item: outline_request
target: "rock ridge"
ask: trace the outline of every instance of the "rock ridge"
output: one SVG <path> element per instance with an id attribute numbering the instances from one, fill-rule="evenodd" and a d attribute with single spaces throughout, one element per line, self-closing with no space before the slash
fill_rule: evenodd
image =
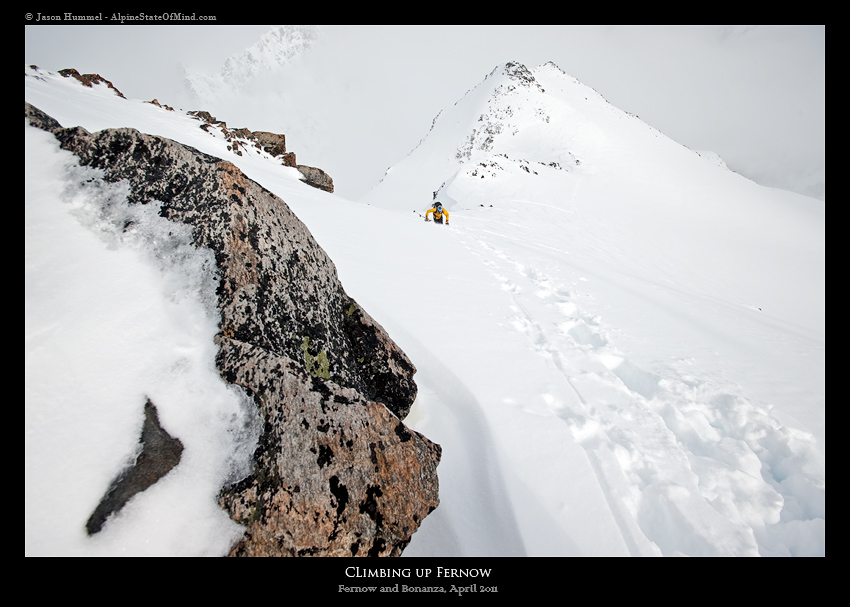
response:
<path id="1" fill-rule="evenodd" d="M 295 153 L 286 151 L 285 135 L 264 131 L 252 131 L 246 128 L 228 129 L 226 122 L 218 120 L 207 111 L 203 110 L 187 111 L 187 114 L 201 121 L 200 128 L 211 133 L 213 128 L 218 128 L 228 144 L 228 150 L 240 156 L 251 148 L 267 153 L 273 158 L 279 158 L 283 166 L 295 168 L 302 174 L 305 184 L 330 193 L 334 192 L 333 179 L 322 169 L 306 165 L 297 164 Z M 75 68 L 67 68 L 57 72 L 63 77 L 76 79 L 84 86 L 90 88 L 98 84 L 104 84 L 114 91 L 120 98 L 127 99 L 110 81 L 97 74 L 81 74 Z M 157 98 L 147 102 L 169 111 L 174 111 L 173 107 L 160 103 Z M 37 72 L 39 68 L 35 65 L 30 65 L 31 69 Z"/>
<path id="2" fill-rule="evenodd" d="M 213 128 L 218 128 L 228 143 L 228 150 L 240 156 L 251 147 L 264 152 L 275 158 L 279 158 L 284 166 L 296 168 L 302 175 L 307 184 L 330 193 L 334 191 L 333 180 L 326 172 L 319 168 L 297 164 L 295 152 L 287 152 L 286 148 L 285 135 L 264 131 L 251 131 L 246 128 L 228 129 L 226 122 L 218 120 L 207 111 L 200 110 L 187 112 L 191 116 L 203 122 L 199 127 L 208 132 Z"/>
<path id="3" fill-rule="evenodd" d="M 59 70 L 59 74 L 66 78 L 71 77 L 76 79 L 84 86 L 91 88 L 96 84 L 104 84 L 114 91 L 119 97 L 126 99 L 126 97 L 108 80 L 107 80 L 98 74 L 81 74 L 74 68 Z"/>
<path id="4" fill-rule="evenodd" d="M 244 175 L 235 165 L 168 139 L 125 128 L 90 133 L 81 127 L 66 128 L 26 102 L 25 115 L 32 125 L 54 133 L 63 149 L 73 152 L 84 165 L 101 169 L 107 182 L 127 181 L 129 203 L 159 202 L 162 217 L 193 226 L 193 244 L 213 250 L 221 282 L 216 292 L 221 317 L 216 365 L 223 380 L 241 386 L 257 405 L 265 427 L 256 449 L 252 475 L 221 491 L 220 503 L 246 530 L 244 538 L 230 551 L 233 556 L 399 556 L 424 518 L 439 504 L 437 469 L 442 448 L 402 423 L 416 397 L 415 367 L 379 324 L 343 290 L 331 260 L 284 201 Z"/>

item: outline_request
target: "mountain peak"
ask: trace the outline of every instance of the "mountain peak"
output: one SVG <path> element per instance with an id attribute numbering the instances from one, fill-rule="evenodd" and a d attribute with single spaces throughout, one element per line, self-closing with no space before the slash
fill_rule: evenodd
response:
<path id="1" fill-rule="evenodd" d="M 319 35 L 317 28 L 313 26 L 293 25 L 273 27 L 258 40 L 243 51 L 228 58 L 222 67 L 221 74 L 227 82 L 236 85 L 246 82 L 258 74 L 269 71 L 291 62 L 296 57 L 315 45 L 318 41 Z"/>
<path id="2" fill-rule="evenodd" d="M 505 77 L 511 82 L 506 85 L 501 85 L 496 90 L 500 92 L 510 92 L 519 87 L 530 90 L 535 88 L 543 92 L 543 89 L 536 80 L 533 73 L 524 65 L 518 62 L 510 61 L 496 67 L 485 79 L 485 81 L 493 77 Z"/>
<path id="3" fill-rule="evenodd" d="M 632 162 L 635 149 L 641 149 L 644 162 L 652 162 L 661 171 L 683 153 L 693 154 L 633 116 L 611 105 L 598 93 L 563 71 L 551 61 L 531 69 L 515 60 L 499 65 L 480 83 L 435 120 L 429 133 L 405 161 L 395 166 L 365 198 L 372 204 L 395 206 L 400 199 L 425 199 L 437 194 L 450 207 L 464 187 L 467 200 L 476 197 L 469 192 L 485 192 L 488 199 L 513 196 L 508 189 L 499 185 L 506 179 L 515 184 L 515 175 L 523 180 L 525 191 L 531 191 L 543 180 L 543 172 L 562 184 L 564 190 L 573 190 L 577 179 L 572 173 L 598 172 L 613 163 L 617 168 Z M 547 203 L 563 204 L 557 189 L 548 188 L 540 200 Z"/>
<path id="4" fill-rule="evenodd" d="M 522 86 L 531 87 L 537 84 L 531 71 L 522 64 L 517 62 L 508 62 L 503 67 L 503 73 L 511 79 L 517 82 Z"/>
<path id="5" fill-rule="evenodd" d="M 542 68 L 554 69 L 564 74 L 563 70 L 557 65 L 553 62 L 549 61 L 544 64 L 543 64 L 539 67 Z"/>
<path id="6" fill-rule="evenodd" d="M 185 83 L 195 102 L 200 101 L 205 102 L 218 97 L 224 91 L 236 91 L 248 85 L 259 75 L 269 73 L 289 64 L 317 44 L 320 36 L 317 28 L 313 26 L 288 25 L 273 27 L 247 48 L 227 58 L 218 73 L 208 73 L 183 66 Z"/>

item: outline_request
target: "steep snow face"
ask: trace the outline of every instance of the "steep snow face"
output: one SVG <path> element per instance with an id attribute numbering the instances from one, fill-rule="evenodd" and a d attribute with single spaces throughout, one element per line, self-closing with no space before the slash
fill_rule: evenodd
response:
<path id="1" fill-rule="evenodd" d="M 271 29 L 258 41 L 243 51 L 228 58 L 217 73 L 209 73 L 184 66 L 184 87 L 179 96 L 179 105 L 187 109 L 204 109 L 226 121 L 230 127 L 240 127 L 286 134 L 287 151 L 296 154 L 298 164 L 321 168 L 333 178 L 336 191 L 345 192 L 352 181 L 338 179 L 338 175 L 351 175 L 351 156 L 353 150 L 362 150 L 364 144 L 362 131 L 351 126 L 360 123 L 370 99 L 353 89 L 352 80 L 361 79 L 363 75 L 352 73 L 363 66 L 339 66 L 340 42 L 330 45 L 317 28 L 308 26 L 280 26 Z M 376 169 L 376 175 L 358 187 L 364 192 L 380 175 L 380 169 Z"/>
<path id="2" fill-rule="evenodd" d="M 278 26 L 272 29 L 264 35 L 254 44 L 238 55 L 226 60 L 221 73 L 225 80 L 233 86 L 239 86 L 258 74 L 284 65 L 316 44 L 318 40 L 318 30 L 313 26 Z"/>
<path id="3" fill-rule="evenodd" d="M 529 163 L 571 171 L 584 164 L 581 172 L 599 173 L 616 159 L 659 164 L 670 160 L 669 156 L 696 156 L 691 152 L 670 140 L 635 117 L 612 106 L 597 92 L 569 76 L 551 62 L 532 70 L 516 63 L 507 63 L 497 68 L 452 107 L 438 116 L 429 134 L 405 160 L 390 169 L 384 179 L 363 200 L 369 203 L 389 208 L 405 208 L 413 201 L 433 196 L 435 180 L 447 181 L 464 174 L 480 178 L 486 171 L 472 174 L 478 168 L 494 162 L 503 167 L 512 162 L 523 171 L 529 172 Z"/>
<path id="4" fill-rule="evenodd" d="M 764 274 L 764 252 L 781 243 L 784 250 L 779 262 L 807 287 L 773 302 L 786 320 L 807 316 L 822 330 L 825 310 L 810 310 L 807 294 L 823 288 L 823 276 L 814 276 L 805 269 L 822 253 L 809 247 L 820 240 L 822 205 L 807 205 L 803 197 L 758 186 L 723 167 L 715 158 L 705 158 L 672 140 L 635 117 L 609 104 L 603 97 L 549 63 L 530 71 L 510 62 L 498 68 L 438 118 L 419 146 L 389 172 L 362 201 L 376 206 L 408 212 L 426 208 L 434 198 L 444 203 L 450 212 L 491 206 L 516 212 L 511 221 L 528 225 L 530 239 L 547 239 L 548 229 L 535 223 L 532 207 L 542 205 L 559 209 L 565 221 L 552 228 L 550 247 L 586 241 L 585 233 L 599 234 L 599 243 L 618 268 L 668 267 L 678 284 L 716 284 L 718 291 L 705 296 L 724 296 L 756 306 L 767 299 L 773 282 L 753 279 Z M 625 244 L 639 236 L 648 243 L 637 258 Z"/>
<path id="5" fill-rule="evenodd" d="M 201 72 L 185 70 L 186 81 L 191 91 L 200 99 L 205 99 L 227 90 L 234 91 L 249 84 L 255 77 L 268 73 L 288 64 L 318 43 L 319 35 L 316 27 L 295 25 L 273 27 L 256 42 L 241 52 L 226 59 L 218 74 L 208 74 Z"/>
<path id="6" fill-rule="evenodd" d="M 226 59 L 220 71 L 212 74 L 184 66 L 185 90 L 180 101 L 188 109 L 202 109 L 226 118 L 228 125 L 258 130 L 286 133 L 289 150 L 298 154 L 299 161 L 314 166 L 325 166 L 321 161 L 324 141 L 328 139 L 331 100 L 336 100 L 339 96 L 332 93 L 333 85 L 323 80 L 308 63 L 315 58 L 315 51 L 321 43 L 318 29 L 310 26 L 279 26 L 271 29 L 256 42 L 241 52 Z M 304 110 L 304 103 L 311 104 L 309 112 Z"/>

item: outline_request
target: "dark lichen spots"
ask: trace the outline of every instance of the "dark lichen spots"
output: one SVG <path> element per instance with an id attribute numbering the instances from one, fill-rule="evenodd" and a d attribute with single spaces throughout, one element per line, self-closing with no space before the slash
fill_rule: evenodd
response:
<path id="1" fill-rule="evenodd" d="M 329 446 L 325 445 L 321 445 L 319 448 L 319 454 L 318 452 L 317 462 L 320 468 L 330 465 L 333 459 L 333 451 Z"/>
<path id="2" fill-rule="evenodd" d="M 377 485 L 369 485 L 367 489 L 365 498 L 358 507 L 361 514 L 367 514 L 376 524 L 376 529 L 381 529 L 383 521 L 383 516 L 379 509 L 377 499 L 383 495 L 381 488 Z"/>
<path id="3" fill-rule="evenodd" d="M 341 483 L 336 475 L 333 475 L 329 481 L 330 491 L 336 499 L 337 504 L 336 509 L 337 517 L 341 516 L 345 509 L 349 500 L 349 496 L 348 491 L 345 485 Z"/>
<path id="4" fill-rule="evenodd" d="M 399 438 L 401 442 L 406 442 L 412 439 L 412 434 L 403 423 L 399 422 L 395 428 L 395 433 Z"/>
<path id="5" fill-rule="evenodd" d="M 386 547 L 386 541 L 382 538 L 376 538 L 373 543 L 373 544 L 368 553 L 368 557 L 379 557 Z"/>

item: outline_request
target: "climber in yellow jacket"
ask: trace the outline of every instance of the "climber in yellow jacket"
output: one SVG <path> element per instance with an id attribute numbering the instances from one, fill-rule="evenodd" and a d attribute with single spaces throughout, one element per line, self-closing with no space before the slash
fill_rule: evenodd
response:
<path id="1" fill-rule="evenodd" d="M 448 224 L 449 222 L 449 215 L 448 211 L 444 209 L 440 203 L 435 203 L 433 207 L 426 212 L 425 217 L 425 221 L 429 221 L 429 214 L 433 213 L 433 218 L 435 223 L 443 224 L 443 216 L 445 216 L 445 223 Z"/>

